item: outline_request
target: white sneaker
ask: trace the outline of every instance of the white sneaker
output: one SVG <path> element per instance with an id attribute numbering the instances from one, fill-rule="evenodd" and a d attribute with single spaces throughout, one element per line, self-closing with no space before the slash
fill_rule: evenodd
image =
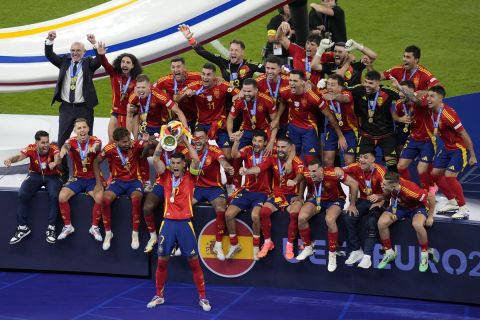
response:
<path id="1" fill-rule="evenodd" d="M 311 245 L 307 245 L 309 246 L 305 246 L 303 250 L 301 252 L 295 259 L 299 261 L 303 261 L 304 260 L 310 256 L 313 255 L 313 246 Z"/>
<path id="2" fill-rule="evenodd" d="M 360 261 L 361 261 L 364 256 L 364 253 L 362 249 L 361 248 L 358 250 L 352 251 L 349 255 L 348 259 L 345 262 L 346 265 L 352 265 Z"/>
<path id="3" fill-rule="evenodd" d="M 145 253 L 148 253 L 152 251 L 154 247 L 157 243 L 158 239 L 156 235 L 157 234 L 151 234 L 150 237 L 149 241 L 148 241 L 146 246 L 144 250 Z"/>
<path id="4" fill-rule="evenodd" d="M 468 219 L 469 217 L 469 210 L 467 206 L 468 205 L 463 205 L 463 206 L 459 208 L 457 212 L 450 217 L 453 219 Z"/>
<path id="5" fill-rule="evenodd" d="M 358 265 L 359 268 L 368 269 L 370 268 L 372 264 L 371 260 L 371 256 L 369 255 L 363 255 L 363 257 Z"/>
<path id="6" fill-rule="evenodd" d="M 236 189 L 234 184 L 227 184 L 226 186 L 226 190 L 229 197 L 230 196 L 234 193 Z"/>
<path id="7" fill-rule="evenodd" d="M 259 246 L 254 246 L 253 249 L 253 259 L 254 261 L 258 261 L 259 259 L 258 254 L 260 250 Z"/>
<path id="8" fill-rule="evenodd" d="M 132 231 L 132 238 L 131 247 L 133 250 L 137 250 L 139 247 L 138 231 Z"/>
<path id="9" fill-rule="evenodd" d="M 93 226 L 89 229 L 89 233 L 95 238 L 95 240 L 100 242 L 104 240 L 103 239 L 102 236 L 100 232 L 100 228 L 97 226 Z"/>
<path id="10" fill-rule="evenodd" d="M 147 308 L 154 308 L 158 305 L 164 304 L 165 301 L 163 297 L 158 296 L 154 296 L 151 301 L 147 304 Z"/>
<path id="11" fill-rule="evenodd" d="M 109 249 L 111 245 L 111 240 L 113 237 L 113 233 L 110 231 L 106 231 L 106 232 L 102 247 L 104 251 L 109 250 Z"/>
<path id="12" fill-rule="evenodd" d="M 327 268 L 329 272 L 332 272 L 336 270 L 337 266 L 336 258 L 337 256 L 336 252 L 329 252 L 328 263 L 328 264 Z"/>
<path id="13" fill-rule="evenodd" d="M 437 212 L 441 212 L 454 211 L 459 209 L 459 207 L 457 201 L 454 199 L 450 199 L 452 200 L 448 200 L 442 207 L 438 208 Z"/>
<path id="14" fill-rule="evenodd" d="M 234 255 L 240 251 L 241 251 L 241 248 L 239 244 L 235 245 L 231 245 L 225 258 L 228 259 L 232 259 Z M 257 255 L 258 257 L 258 254 Z"/>
<path id="15" fill-rule="evenodd" d="M 60 234 L 57 238 L 57 240 L 62 240 L 66 238 L 68 236 L 75 231 L 74 227 L 70 224 L 71 225 L 65 225 L 62 229 L 61 233 Z"/>
<path id="16" fill-rule="evenodd" d="M 199 301 L 199 305 L 201 306 L 203 310 L 208 312 L 209 311 L 211 310 L 211 305 L 210 305 L 208 300 L 206 299 L 202 299 Z"/>
<path id="17" fill-rule="evenodd" d="M 225 256 L 223 251 L 222 242 L 220 242 L 216 241 L 213 248 L 213 253 L 217 255 L 216 256 L 219 261 L 223 261 L 225 260 Z"/>

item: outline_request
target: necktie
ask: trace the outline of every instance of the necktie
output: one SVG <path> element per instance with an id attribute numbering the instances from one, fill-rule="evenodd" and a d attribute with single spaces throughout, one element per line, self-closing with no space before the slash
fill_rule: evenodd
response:
<path id="1" fill-rule="evenodd" d="M 76 86 L 70 87 L 69 99 L 70 103 L 74 103 L 75 101 L 75 90 Z M 74 62 L 73 71 L 73 76 L 76 78 L 78 62 Z"/>

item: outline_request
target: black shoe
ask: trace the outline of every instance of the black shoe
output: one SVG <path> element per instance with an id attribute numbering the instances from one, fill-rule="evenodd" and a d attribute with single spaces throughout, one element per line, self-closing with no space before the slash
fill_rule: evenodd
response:
<path id="1" fill-rule="evenodd" d="M 19 225 L 15 234 L 10 240 L 9 243 L 11 244 L 15 244 L 19 242 L 25 237 L 31 233 L 31 231 L 28 226 L 21 226 Z"/>
<path id="2" fill-rule="evenodd" d="M 46 241 L 49 243 L 53 244 L 57 241 L 56 240 L 55 226 L 50 225 L 47 227 L 46 236 Z"/>

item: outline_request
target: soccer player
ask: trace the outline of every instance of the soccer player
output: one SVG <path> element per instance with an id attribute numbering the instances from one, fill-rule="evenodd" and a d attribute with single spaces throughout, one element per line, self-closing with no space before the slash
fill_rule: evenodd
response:
<path id="1" fill-rule="evenodd" d="M 292 70 L 289 77 L 289 88 L 282 88 L 279 92 L 289 111 L 288 135 L 295 146 L 297 155 L 303 155 L 304 160 L 307 164 L 319 153 L 319 141 L 317 133 L 317 129 L 316 120 L 314 114 L 316 108 L 320 109 L 322 113 L 328 120 L 334 129 L 338 137 L 338 145 L 339 149 L 346 150 L 347 146 L 346 140 L 340 128 L 337 120 L 329 110 L 326 104 L 322 104 L 321 98 L 313 90 L 305 91 L 305 76 L 302 70 Z"/>
<path id="2" fill-rule="evenodd" d="M 7 168 L 12 164 L 23 160 L 29 158 L 30 162 L 28 175 L 21 185 L 18 194 L 17 219 L 18 225 L 16 233 L 10 240 L 9 244 L 14 244 L 19 242 L 31 233 L 31 229 L 28 227 L 27 222 L 28 205 L 30 201 L 41 187 L 45 185 L 50 201 L 50 209 L 48 215 L 48 226 L 46 232 L 46 241 L 53 244 L 56 240 L 55 228 L 55 224 L 58 213 L 58 193 L 62 186 L 62 181 L 60 177 L 61 172 L 58 167 L 61 161 L 58 147 L 49 141 L 49 134 L 45 131 L 40 130 L 35 133 L 35 143 L 29 145 L 18 154 L 4 160 L 4 164 Z"/>
<path id="3" fill-rule="evenodd" d="M 190 168 L 186 170 L 186 157 L 181 153 L 176 153 L 172 155 L 170 162 L 170 170 L 166 170 L 166 166 L 161 159 L 156 164 L 156 168 L 164 183 L 165 192 L 164 197 L 164 218 L 160 228 L 159 235 L 161 240 L 158 246 L 158 254 L 156 274 L 156 294 L 147 305 L 148 309 L 164 303 L 164 286 L 166 282 L 169 256 L 175 244 L 178 243 L 182 253 L 186 257 L 193 274 L 194 281 L 196 285 L 199 296 L 199 304 L 204 311 L 210 311 L 211 307 L 209 302 L 206 298 L 204 276 L 199 262 L 197 250 L 197 242 L 191 219 L 193 215 L 192 205 L 196 179 L 201 170 L 199 168 L 200 160 L 197 153 L 183 135 L 184 143 L 188 148 L 192 161 Z M 161 144 L 158 143 L 154 156 L 159 158 L 161 154 Z"/>
<path id="4" fill-rule="evenodd" d="M 92 225 L 88 232 L 98 241 L 103 241 L 98 225 L 101 218 L 102 210 L 102 196 L 103 190 L 98 190 L 98 192 L 94 193 L 96 182 L 93 167 L 94 160 L 101 150 L 101 142 L 96 136 L 88 136 L 89 128 L 86 119 L 79 118 L 74 121 L 74 128 L 75 136 L 67 140 L 61 149 L 60 154 L 61 158 L 65 157 L 68 153 L 73 164 L 73 176 L 64 186 L 61 190 L 59 196 L 59 207 L 64 226 L 57 240 L 62 240 L 75 231 L 71 221 L 70 207 L 69 200 L 75 195 L 81 193 L 86 193 L 94 199 L 94 205 L 92 211 Z"/>
<path id="5" fill-rule="evenodd" d="M 293 250 L 293 244 L 298 232 L 298 217 L 301 206 L 302 206 L 305 184 L 300 185 L 303 180 L 303 163 L 299 157 L 295 156 L 292 162 L 292 170 L 288 173 L 285 172 L 285 166 L 293 145 L 288 137 L 278 137 L 276 144 L 276 153 L 264 161 L 250 168 L 243 168 L 239 171 L 241 175 L 256 175 L 270 168 L 273 170 L 273 183 L 272 194 L 265 202 L 260 210 L 260 220 L 262 232 L 264 236 L 264 244 L 258 254 L 258 258 L 264 258 L 270 251 L 274 249 L 274 244 L 271 239 L 271 214 L 281 209 L 285 209 L 289 213 L 290 221 L 288 228 L 288 239 L 285 256 L 287 260 L 293 259 L 294 255 Z"/>
<path id="6" fill-rule="evenodd" d="M 116 128 L 113 133 L 114 143 L 110 143 L 105 146 L 100 154 L 95 158 L 93 166 L 96 180 L 95 192 L 103 189 L 100 171 L 100 163 L 107 159 L 109 164 L 110 173 L 112 180 L 103 194 L 102 201 L 102 210 L 103 222 L 105 230 L 105 236 L 102 248 L 107 251 L 110 247 L 113 236 L 111 229 L 111 203 L 118 197 L 122 195 L 128 195 L 132 202 L 132 222 L 133 226 L 131 247 L 135 250 L 139 247 L 138 233 L 142 210 L 143 186 L 141 181 L 141 177 L 139 165 L 139 159 L 142 155 L 143 149 L 147 148 L 148 144 L 143 141 L 132 141 L 129 132 L 126 128 Z"/>
<path id="7" fill-rule="evenodd" d="M 340 178 L 345 174 L 347 174 L 356 180 L 359 186 L 360 196 L 356 203 L 358 214 L 351 212 L 344 216 L 348 236 L 347 241 L 347 248 L 350 253 L 344 264 L 351 265 L 360 262 L 357 267 L 370 269 L 372 263 L 371 258 L 375 244 L 378 238 L 377 225 L 378 219 L 384 210 L 382 207 L 384 203 L 383 192 L 381 185 L 387 168 L 375 163 L 375 153 L 371 151 L 359 154 L 358 162 L 349 165 L 341 169 L 335 169 L 337 177 Z M 367 216 L 367 236 L 363 245 L 363 251 L 360 243 L 358 226 L 364 216 Z"/>
<path id="8" fill-rule="evenodd" d="M 194 131 L 197 118 L 197 111 L 194 99 L 190 97 L 185 97 L 180 101 L 176 101 L 177 96 L 181 90 L 185 89 L 187 85 L 195 81 L 200 81 L 201 77 L 200 73 L 187 71 L 185 59 L 177 56 L 172 58 L 170 61 L 170 66 L 171 74 L 161 77 L 154 86 L 159 89 L 164 91 L 177 102 L 180 109 L 184 114 L 188 122 L 188 126 L 192 132 Z"/>
<path id="9" fill-rule="evenodd" d="M 357 147 L 358 122 L 354 111 L 353 98 L 350 92 L 343 87 L 344 80 L 339 74 L 333 74 L 328 77 L 326 90 L 320 92 L 322 100 L 320 107 L 322 108 L 322 104 L 327 104 L 331 112 L 334 114 L 340 128 L 347 142 L 347 147 L 343 152 L 344 161 L 347 166 L 355 161 L 355 154 Z M 325 133 L 323 155 L 324 162 L 325 166 L 333 166 L 336 155 L 338 151 L 339 140 L 336 132 L 330 122 Z"/>
<path id="10" fill-rule="evenodd" d="M 122 53 L 115 59 L 112 66 L 106 57 L 106 47 L 104 42 L 98 42 L 97 47 L 97 53 L 99 54 L 101 63 L 110 78 L 112 93 L 112 104 L 111 115 L 108 126 L 109 143 L 113 142 L 112 134 L 114 129 L 118 127 L 126 128 L 128 98 L 134 90 L 136 81 L 136 77 L 142 73 L 142 67 L 136 56 L 128 53 Z"/>
<path id="11" fill-rule="evenodd" d="M 397 66 L 385 71 L 381 75 L 381 80 L 387 80 L 393 77 L 399 82 L 406 80 L 411 80 L 415 86 L 415 91 L 420 91 L 427 90 L 432 87 L 440 84 L 438 80 L 424 67 L 418 64 L 420 59 L 421 51 L 419 47 L 412 45 L 405 48 L 403 56 L 403 64 Z"/>
<path id="12" fill-rule="evenodd" d="M 305 173 L 308 191 L 307 200 L 301 207 L 298 219 L 299 232 L 304 245 L 304 249 L 295 259 L 301 261 L 312 255 L 313 251 L 310 228 L 308 221 L 316 214 L 321 212 L 325 212 L 325 219 L 328 230 L 328 244 L 329 250 L 328 267 L 328 271 L 332 272 L 336 270 L 337 266 L 336 258 L 337 254 L 338 228 L 336 221 L 341 214 L 345 204 L 345 195 L 339 182 L 341 182 L 350 188 L 350 203 L 347 209 L 347 213 L 353 215 L 358 214 L 355 204 L 357 199 L 358 189 L 358 183 L 352 178 L 345 174 L 341 177 L 337 177 L 333 167 L 322 167 L 320 159 L 313 159 L 308 165 L 308 169 Z"/>
<path id="13" fill-rule="evenodd" d="M 260 209 L 263 203 L 267 198 L 271 190 L 271 175 L 270 171 L 265 170 L 256 175 L 246 175 L 244 186 L 235 192 L 225 214 L 227 229 L 229 233 L 230 241 L 230 247 L 225 259 L 231 259 L 235 254 L 241 250 L 236 233 L 235 218 L 242 210 L 251 210 L 253 237 L 253 254 L 254 260 L 258 260 L 258 255 L 260 243 Z M 267 136 L 265 132 L 257 130 L 253 133 L 252 144 L 239 150 L 239 146 L 242 134 L 242 132 L 237 132 L 233 135 L 234 141 L 232 148 L 232 157 L 235 159 L 240 159 L 244 161 L 244 166 L 241 168 L 252 168 L 265 161 L 269 161 L 269 156 L 265 156 L 265 149 L 267 142 Z"/>
<path id="14" fill-rule="evenodd" d="M 359 122 L 359 135 L 358 148 L 359 154 L 364 154 L 374 150 L 377 146 L 381 148 L 388 170 L 393 171 L 397 171 L 397 158 L 396 145 L 392 115 L 390 109 L 392 102 L 400 99 L 397 92 L 380 86 L 380 74 L 376 71 L 368 71 L 365 77 L 364 84 L 350 89 L 353 96 L 355 109 Z"/>
<path id="15" fill-rule="evenodd" d="M 420 188 L 413 182 L 403 179 L 395 172 L 387 172 L 382 183 L 382 189 L 387 198 L 390 198 L 390 207 L 379 217 L 378 226 L 380 236 L 385 252 L 384 256 L 378 266 L 379 270 L 385 268 L 385 266 L 396 258 L 396 252 L 392 247 L 390 236 L 389 226 L 398 220 L 402 220 L 408 217 L 412 218 L 412 224 L 416 232 L 419 243 L 421 247 L 421 259 L 419 267 L 419 272 L 425 272 L 428 268 L 429 252 L 430 254 L 427 232 L 425 228 L 433 225 L 435 208 L 435 196 L 425 190 Z"/>

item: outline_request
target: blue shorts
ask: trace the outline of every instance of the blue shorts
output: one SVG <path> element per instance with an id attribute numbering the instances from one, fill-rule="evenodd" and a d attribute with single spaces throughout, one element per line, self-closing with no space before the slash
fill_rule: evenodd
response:
<path id="1" fill-rule="evenodd" d="M 465 168 L 468 163 L 469 157 L 469 152 L 465 149 L 447 150 L 444 148 L 439 151 L 435 157 L 434 163 L 433 167 L 435 168 L 446 169 L 452 172 L 461 172 Z"/>
<path id="2" fill-rule="evenodd" d="M 217 131 L 217 135 L 216 142 L 219 148 L 231 148 L 232 142 L 231 144 L 230 138 L 228 135 L 227 131 L 223 130 L 224 129 L 220 129 Z M 197 127 L 205 129 L 207 132 L 210 130 L 211 124 L 203 124 L 197 123 Z"/>
<path id="3" fill-rule="evenodd" d="M 398 220 L 402 220 L 406 218 L 411 217 L 410 218 L 417 214 L 421 214 L 427 217 L 427 212 L 425 207 L 421 206 L 411 210 L 400 206 L 398 206 L 397 209 L 396 214 L 395 214 Z M 389 212 L 393 213 L 392 207 L 391 206 L 386 210 Z"/>
<path id="4" fill-rule="evenodd" d="M 146 128 L 146 132 L 150 135 L 154 135 L 155 133 L 160 134 L 160 131 L 161 127 L 155 127 L 147 126 Z"/>
<path id="5" fill-rule="evenodd" d="M 194 231 L 193 225 L 190 219 L 179 220 L 167 219 L 163 219 L 160 227 L 158 239 L 158 248 L 157 252 L 158 256 L 170 256 L 171 253 L 176 243 L 180 249 L 183 256 L 187 256 L 189 257 L 197 255 L 197 240 Z"/>
<path id="6" fill-rule="evenodd" d="M 244 130 L 242 136 L 240 140 L 239 146 L 239 150 L 244 147 L 250 145 L 252 145 L 253 133 L 255 131 L 251 130 Z"/>
<path id="7" fill-rule="evenodd" d="M 227 197 L 226 193 L 224 189 L 219 187 L 195 187 L 194 194 L 193 198 L 195 199 L 199 202 L 203 202 L 207 201 L 211 204 L 215 199 L 220 198 L 227 199 Z"/>
<path id="8" fill-rule="evenodd" d="M 296 194 L 283 194 L 280 196 L 272 196 L 268 198 L 265 202 L 267 202 L 271 204 L 278 210 L 286 207 L 292 203 L 291 199 L 297 196 Z"/>
<path id="9" fill-rule="evenodd" d="M 155 183 L 153 188 L 151 192 L 152 193 L 156 195 L 163 203 L 164 199 L 164 187 L 156 183 Z"/>
<path id="10" fill-rule="evenodd" d="M 65 184 L 64 187 L 68 188 L 74 192 L 76 194 L 83 193 L 87 193 L 94 190 L 96 183 L 96 179 L 94 178 L 87 179 L 74 177 Z"/>
<path id="11" fill-rule="evenodd" d="M 435 155 L 434 146 L 431 140 L 421 141 L 416 140 L 411 138 L 408 138 L 401 153 L 400 158 L 409 159 L 413 160 L 419 157 L 419 161 L 427 163 L 432 163 Z"/>
<path id="12" fill-rule="evenodd" d="M 267 198 L 267 194 L 262 192 L 252 192 L 245 190 L 243 190 L 236 194 L 234 198 L 230 204 L 236 206 L 242 210 L 250 210 L 257 206 L 261 207 Z"/>
<path id="13" fill-rule="evenodd" d="M 334 128 L 327 128 L 325 135 L 324 144 L 324 151 L 334 151 L 338 150 L 338 136 Z M 357 145 L 357 138 L 354 131 L 344 131 L 343 134 L 347 142 L 347 150 L 344 151 L 345 154 L 350 154 L 354 155 L 356 153 Z"/>
<path id="14" fill-rule="evenodd" d="M 345 205 L 345 200 L 343 199 L 339 199 L 336 201 L 321 201 L 320 206 L 321 204 L 321 209 L 322 211 L 326 210 L 332 206 L 334 205 L 339 206 L 342 211 Z M 312 203 L 315 206 L 317 206 L 316 200 L 313 198 L 309 198 L 306 202 Z"/>
<path id="15" fill-rule="evenodd" d="M 316 129 L 306 129 L 300 128 L 291 124 L 288 124 L 288 135 L 292 142 L 296 147 L 297 156 L 300 156 L 302 154 L 317 155 L 319 151 L 319 141 Z"/>
<path id="16" fill-rule="evenodd" d="M 140 180 L 125 181 L 117 180 L 113 180 L 110 184 L 106 189 L 108 191 L 115 193 L 117 197 L 122 195 L 126 195 L 131 196 L 131 195 L 134 191 L 138 191 L 143 193 L 143 186 Z"/>

